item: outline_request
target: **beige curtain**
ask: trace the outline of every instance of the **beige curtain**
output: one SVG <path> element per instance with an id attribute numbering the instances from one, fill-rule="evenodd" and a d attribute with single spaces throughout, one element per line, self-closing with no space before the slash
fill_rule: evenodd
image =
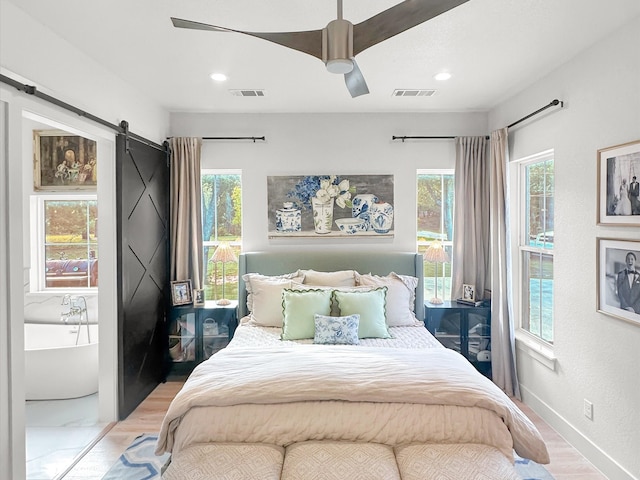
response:
<path id="1" fill-rule="evenodd" d="M 171 280 L 191 280 L 194 289 L 203 289 L 203 248 L 201 212 L 201 150 L 202 138 L 177 137 L 170 140 L 171 157 L 170 199 L 171 263 Z"/>
<path id="2" fill-rule="evenodd" d="M 475 284 L 478 299 L 481 298 L 490 278 L 489 263 L 490 244 L 489 233 L 489 205 L 490 171 L 487 155 L 487 141 L 484 137 L 456 137 L 455 192 L 453 250 L 452 267 L 452 299 L 462 298 L 462 284 Z"/>
<path id="3" fill-rule="evenodd" d="M 507 200 L 508 138 L 507 128 L 492 132 L 490 144 L 491 184 L 490 192 L 491 212 L 490 234 L 491 240 L 491 282 L 492 298 L 491 315 L 492 379 L 506 394 L 520 399 L 520 393 L 515 364 L 515 350 L 514 329 L 511 321 L 512 316 L 512 295 L 510 278 L 511 272 L 511 253 L 508 239 L 509 211 Z"/>

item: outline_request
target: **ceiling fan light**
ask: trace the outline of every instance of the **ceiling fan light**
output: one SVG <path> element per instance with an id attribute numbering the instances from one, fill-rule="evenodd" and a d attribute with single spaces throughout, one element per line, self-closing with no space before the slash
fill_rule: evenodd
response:
<path id="1" fill-rule="evenodd" d="M 340 74 L 345 74 L 351 72 L 353 69 L 353 62 L 348 59 L 334 59 L 326 62 L 326 66 L 327 70 L 331 73 Z"/>

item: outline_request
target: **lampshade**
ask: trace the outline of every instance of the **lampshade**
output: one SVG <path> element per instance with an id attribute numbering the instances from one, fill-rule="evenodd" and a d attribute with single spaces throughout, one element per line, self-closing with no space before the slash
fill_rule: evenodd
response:
<path id="1" fill-rule="evenodd" d="M 435 262 L 449 262 L 449 257 L 443 246 L 441 242 L 436 240 L 428 247 L 424 254 L 424 258 L 428 261 Z"/>
<path id="2" fill-rule="evenodd" d="M 222 263 L 231 262 L 236 262 L 237 258 L 233 250 L 229 244 L 225 242 L 221 242 L 216 249 L 211 259 L 212 262 L 224 262 Z"/>

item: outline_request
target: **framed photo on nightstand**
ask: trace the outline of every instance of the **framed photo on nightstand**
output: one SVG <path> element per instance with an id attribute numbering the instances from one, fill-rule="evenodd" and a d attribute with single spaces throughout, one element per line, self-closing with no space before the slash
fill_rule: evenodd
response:
<path id="1" fill-rule="evenodd" d="M 191 280 L 175 281 L 171 281 L 171 292 L 172 302 L 173 306 L 190 304 L 193 303 Z"/>
<path id="2" fill-rule="evenodd" d="M 467 284 L 463 284 L 463 293 L 462 300 L 473 302 L 477 299 L 476 298 L 475 285 Z"/>

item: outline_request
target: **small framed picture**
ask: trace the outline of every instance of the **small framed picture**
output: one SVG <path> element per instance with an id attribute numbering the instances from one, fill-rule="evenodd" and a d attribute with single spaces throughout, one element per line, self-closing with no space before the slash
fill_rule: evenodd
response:
<path id="1" fill-rule="evenodd" d="M 626 321 L 640 326 L 640 241 L 597 238 L 597 311 Z"/>
<path id="2" fill-rule="evenodd" d="M 175 306 L 189 304 L 193 303 L 191 280 L 176 281 L 172 281 L 171 286 L 172 304 Z"/>
<path id="3" fill-rule="evenodd" d="M 640 226 L 640 140 L 628 143 L 605 148 L 598 150 L 598 210 L 597 221 L 598 225 L 635 226 Z"/>
<path id="4" fill-rule="evenodd" d="M 463 294 L 462 299 L 468 301 L 475 301 L 476 299 L 475 285 L 465 284 L 463 284 Z"/>
<path id="5" fill-rule="evenodd" d="M 205 290 L 201 289 L 194 289 L 194 306 L 204 306 L 205 304 Z"/>

